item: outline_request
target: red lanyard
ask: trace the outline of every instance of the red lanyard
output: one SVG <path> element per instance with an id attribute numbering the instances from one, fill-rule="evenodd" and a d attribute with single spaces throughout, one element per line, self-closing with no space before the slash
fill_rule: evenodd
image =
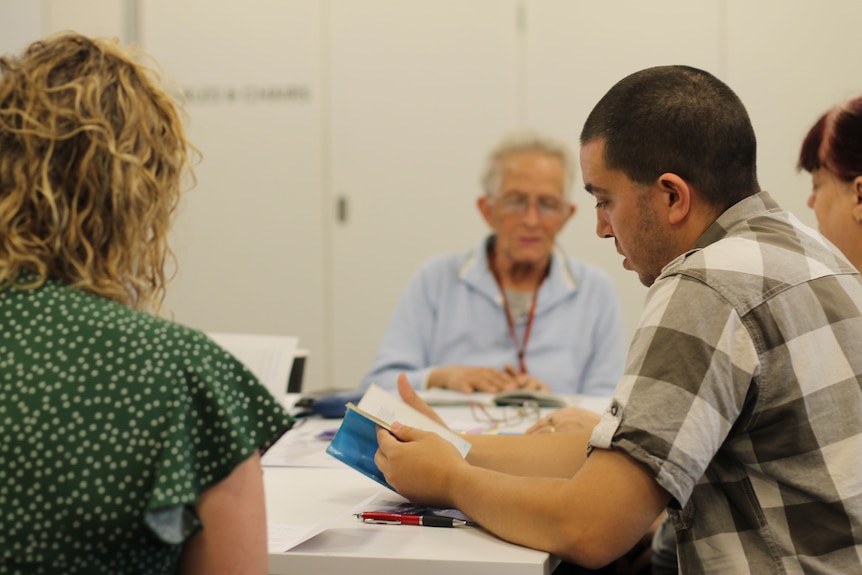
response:
<path id="1" fill-rule="evenodd" d="M 520 373 L 528 374 L 525 361 L 525 353 L 533 322 L 539 286 L 538 285 L 533 295 L 527 319 L 523 342 L 519 342 L 516 331 L 514 321 L 511 314 L 506 294 L 501 282 L 495 261 L 495 254 L 490 252 L 489 257 L 490 267 L 502 295 L 504 309 L 512 341 L 518 352 L 518 356 Z"/>

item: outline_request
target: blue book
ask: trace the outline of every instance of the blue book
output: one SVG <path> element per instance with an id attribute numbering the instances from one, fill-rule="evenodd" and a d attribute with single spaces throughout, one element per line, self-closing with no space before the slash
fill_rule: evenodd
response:
<path id="1" fill-rule="evenodd" d="M 389 430 L 388 424 L 369 415 L 358 411 L 355 405 L 349 403 L 341 426 L 327 448 L 327 453 L 388 488 L 395 490 L 386 481 L 384 476 L 374 462 L 374 456 L 378 448 L 376 433 L 378 424 Z"/>
<path id="2" fill-rule="evenodd" d="M 422 414 L 376 385 L 372 385 L 363 396 L 359 404 L 348 403 L 342 424 L 327 448 L 327 453 L 386 487 L 394 491 L 374 462 L 374 456 L 378 448 L 377 437 L 377 426 L 391 431 L 391 423 L 397 421 L 410 426 L 437 433 L 455 445 L 464 457 L 472 446 L 468 441 Z"/>

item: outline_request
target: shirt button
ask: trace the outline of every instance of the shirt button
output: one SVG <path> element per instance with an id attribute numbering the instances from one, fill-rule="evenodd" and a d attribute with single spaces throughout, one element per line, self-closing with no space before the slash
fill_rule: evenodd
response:
<path id="1" fill-rule="evenodd" d="M 616 416 L 618 412 L 619 408 L 619 406 L 617 402 L 613 402 L 610 408 L 610 412 L 612 416 Z"/>

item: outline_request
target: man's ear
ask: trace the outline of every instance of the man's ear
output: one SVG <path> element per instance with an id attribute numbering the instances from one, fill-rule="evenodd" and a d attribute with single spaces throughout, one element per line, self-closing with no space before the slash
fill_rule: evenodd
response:
<path id="1" fill-rule="evenodd" d="M 488 195 L 481 195 L 477 200 L 477 206 L 483 218 L 489 227 L 493 228 L 493 220 L 491 212 L 491 208 L 490 204 L 491 200 Z"/>
<path id="2" fill-rule="evenodd" d="M 854 202 L 852 210 L 854 218 L 857 222 L 862 223 L 862 176 L 857 176 L 852 183 L 853 187 Z"/>
<path id="3" fill-rule="evenodd" d="M 657 184 L 658 190 L 662 195 L 662 202 L 667 212 L 668 222 L 672 225 L 676 225 L 684 221 L 686 217 L 690 214 L 692 207 L 692 190 L 687 182 L 675 173 L 665 173 L 658 177 Z"/>

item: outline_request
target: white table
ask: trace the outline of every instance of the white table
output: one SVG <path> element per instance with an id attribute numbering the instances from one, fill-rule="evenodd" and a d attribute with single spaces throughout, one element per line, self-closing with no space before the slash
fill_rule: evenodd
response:
<path id="1" fill-rule="evenodd" d="M 366 524 L 353 517 L 348 517 L 340 523 L 285 553 L 270 553 L 270 575 L 331 574 L 345 573 L 366 574 L 408 573 L 418 575 L 443 573 L 517 575 L 525 574 L 548 575 L 559 562 L 546 553 L 510 544 L 479 528 L 439 528 L 397 525 Z M 267 505 L 267 521 L 274 524 L 291 524 L 311 527 L 327 516 L 335 516 L 372 495 L 386 489 L 347 466 L 342 469 L 270 467 L 263 468 Z"/>
<path id="2" fill-rule="evenodd" d="M 362 574 L 408 573 L 417 575 L 446 573 L 512 575 L 548 575 L 560 562 L 547 553 L 507 543 L 479 527 L 441 528 L 395 525 L 366 524 L 348 515 L 322 532 L 286 552 L 270 553 L 270 575 L 351 573 Z M 328 518 L 343 515 L 357 504 L 376 494 L 388 494 L 388 490 L 354 470 L 336 461 L 334 466 L 325 458 L 328 467 L 264 467 L 267 519 L 269 525 L 289 525 L 310 528 Z M 294 433 L 307 435 L 340 425 L 340 420 L 308 420 Z M 437 410 L 448 423 L 470 419 L 469 408 L 446 407 Z M 319 450 L 324 451 L 327 443 L 321 440 Z M 291 441 L 290 432 L 280 441 Z"/>

